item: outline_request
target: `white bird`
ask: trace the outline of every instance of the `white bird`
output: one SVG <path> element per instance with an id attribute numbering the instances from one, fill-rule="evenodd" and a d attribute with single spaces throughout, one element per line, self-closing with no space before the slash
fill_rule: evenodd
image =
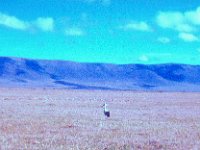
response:
<path id="1" fill-rule="evenodd" d="M 105 102 L 103 106 L 104 108 L 104 114 L 106 117 L 110 117 L 110 112 L 108 108 L 108 104 L 106 103 Z"/>

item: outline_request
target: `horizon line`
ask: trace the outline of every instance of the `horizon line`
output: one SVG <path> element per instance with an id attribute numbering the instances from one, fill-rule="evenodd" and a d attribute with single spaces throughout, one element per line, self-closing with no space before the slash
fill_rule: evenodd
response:
<path id="1" fill-rule="evenodd" d="M 200 64 L 189 64 L 185 63 L 171 62 L 154 63 L 133 63 L 135 62 L 131 63 L 119 63 L 103 62 L 90 62 L 82 61 L 70 60 L 60 59 L 56 59 L 40 58 L 25 57 L 11 56 L 4 56 L 0 55 L 0 58 L 4 58 L 19 59 L 29 60 L 42 61 L 58 61 L 63 62 L 61 61 L 66 62 L 78 63 L 83 64 L 99 64 L 114 65 L 168 65 L 172 64 L 177 65 L 185 65 L 196 66 L 200 66 Z"/>

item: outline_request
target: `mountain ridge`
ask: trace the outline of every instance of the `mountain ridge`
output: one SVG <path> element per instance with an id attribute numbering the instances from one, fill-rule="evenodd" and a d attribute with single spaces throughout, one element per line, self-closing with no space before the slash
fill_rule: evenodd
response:
<path id="1" fill-rule="evenodd" d="M 42 60 L 21 58 L 9 57 L 0 57 L 0 87 L 50 87 L 55 88 L 78 89 L 101 90 L 134 90 L 157 91 L 200 91 L 200 65 L 174 64 L 176 63 L 160 64 L 152 64 L 148 65 L 142 64 L 120 64 L 98 63 L 82 63 L 70 61 L 48 60 Z"/>

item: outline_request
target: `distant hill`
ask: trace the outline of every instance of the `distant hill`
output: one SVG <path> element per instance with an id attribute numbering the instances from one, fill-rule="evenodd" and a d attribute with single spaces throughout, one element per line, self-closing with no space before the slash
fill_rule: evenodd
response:
<path id="1" fill-rule="evenodd" d="M 179 91 L 200 91 L 200 66 L 187 65 L 179 64 L 170 64 L 148 65 L 135 64 L 123 65 L 106 64 L 94 63 L 79 63 L 67 61 L 59 61 L 37 60 L 4 57 L 0 57 L 0 87 L 46 87 L 59 88 L 80 89 L 84 89 L 117 90 L 140 90 Z"/>

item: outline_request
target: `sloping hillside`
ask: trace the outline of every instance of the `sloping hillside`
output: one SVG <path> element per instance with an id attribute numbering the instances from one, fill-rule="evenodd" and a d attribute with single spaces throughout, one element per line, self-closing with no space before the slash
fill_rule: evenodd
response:
<path id="1" fill-rule="evenodd" d="M 152 90 L 187 91 L 200 91 L 200 66 L 185 65 L 179 64 L 172 64 L 150 65 L 133 64 L 125 65 L 104 64 L 92 63 L 80 63 L 65 61 L 58 61 L 36 60 L 25 59 L 4 57 L 0 57 L 0 86 L 5 86 L 14 87 L 18 86 L 23 87 L 45 87 L 79 89 L 98 89 L 107 90 L 111 89 L 120 90 Z"/>

